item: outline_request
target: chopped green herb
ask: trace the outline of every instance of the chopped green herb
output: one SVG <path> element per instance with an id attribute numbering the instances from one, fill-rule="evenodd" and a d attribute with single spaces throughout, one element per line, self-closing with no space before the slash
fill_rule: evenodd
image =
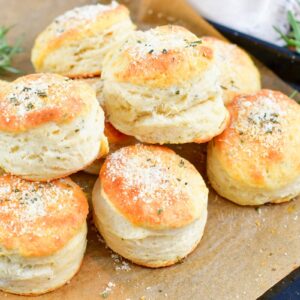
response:
<path id="1" fill-rule="evenodd" d="M 181 94 L 180 93 L 180 91 L 178 90 L 174 93 L 177 95 Z"/>
<path id="2" fill-rule="evenodd" d="M 27 110 L 31 110 L 35 107 L 34 106 L 31 102 L 27 104 L 26 108 Z"/>
<path id="3" fill-rule="evenodd" d="M 161 209 L 160 207 L 157 211 L 157 214 L 160 215 L 163 211 L 162 207 Z"/>
<path id="4" fill-rule="evenodd" d="M 152 49 L 147 53 L 151 54 L 155 51 Z"/>
<path id="5" fill-rule="evenodd" d="M 230 81 L 231 86 L 237 89 L 237 86 L 235 85 L 235 81 L 233 80 Z"/>
<path id="6" fill-rule="evenodd" d="M 44 91 L 39 90 L 36 92 L 39 97 L 47 97 L 47 93 Z"/>
<path id="7" fill-rule="evenodd" d="M 180 160 L 179 165 L 179 167 L 183 167 L 184 165 L 184 161 L 182 160 Z"/>
<path id="8" fill-rule="evenodd" d="M 167 54 L 168 51 L 165 49 L 163 49 L 162 52 L 163 54 Z"/>
<path id="9" fill-rule="evenodd" d="M 203 40 L 195 40 L 197 41 L 189 42 L 188 47 L 195 47 L 203 42 L 201 41 Z"/>
<path id="10" fill-rule="evenodd" d="M 181 264 L 182 263 L 184 262 L 184 258 L 178 257 L 177 258 L 177 263 Z"/>
<path id="11" fill-rule="evenodd" d="M 105 291 L 100 294 L 102 298 L 106 299 L 107 297 L 108 299 L 109 293 L 110 292 Z"/>
<path id="12" fill-rule="evenodd" d="M 16 97 L 10 97 L 9 99 L 11 103 L 12 103 L 16 106 L 20 105 L 20 103 Z"/>

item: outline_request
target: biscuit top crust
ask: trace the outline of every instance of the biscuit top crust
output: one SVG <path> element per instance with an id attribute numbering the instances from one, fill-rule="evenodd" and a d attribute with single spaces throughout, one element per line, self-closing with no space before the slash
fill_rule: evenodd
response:
<path id="1" fill-rule="evenodd" d="M 241 182 L 255 187 L 278 188 L 286 184 L 300 175 L 300 155 L 299 151 L 300 147 L 300 107 L 297 103 L 280 92 L 268 90 L 263 90 L 254 94 L 237 96 L 228 107 L 231 117 L 230 125 L 224 132 L 213 140 L 213 148 L 218 154 L 218 159 L 232 177 Z"/>
<path id="2" fill-rule="evenodd" d="M 166 229 L 179 228 L 188 225 L 201 216 L 206 205 L 208 191 L 201 176 L 192 164 L 182 158 L 166 147 L 154 146 L 149 146 L 139 144 L 131 146 L 124 147 L 110 155 L 106 160 L 100 172 L 100 180 L 103 194 L 106 200 L 122 215 L 130 222 L 134 225 L 152 229 Z"/>
<path id="3" fill-rule="evenodd" d="M 86 197 L 78 185 L 68 178 L 57 180 L 47 183 L 32 182 L 26 181 L 14 176 L 4 175 L 0 177 L 0 243 L 3 250 L 16 251 L 19 255 L 29 257 L 38 257 L 51 255 L 65 246 L 77 233 L 85 223 L 88 212 L 88 205 Z"/>
<path id="4" fill-rule="evenodd" d="M 206 36 L 202 38 L 203 42 L 208 46 L 212 48 L 216 56 L 219 56 L 220 65 L 221 69 L 221 77 L 220 79 L 221 87 L 225 93 L 230 94 L 226 97 L 232 98 L 234 94 L 246 93 L 250 93 L 255 92 L 261 89 L 260 82 L 260 74 L 254 63 L 249 55 L 241 48 L 236 45 L 227 42 L 213 37 Z M 229 101 L 231 99 L 225 99 Z"/>
<path id="5" fill-rule="evenodd" d="M 80 115 L 88 111 L 91 106 L 92 101 L 97 101 L 95 93 L 91 87 L 84 83 L 70 80 L 63 76 L 51 74 L 34 74 L 21 77 L 0 89 L 0 130 L 12 132 L 22 132 L 39 126 L 49 122 L 62 123 L 71 121 Z"/>
<path id="6" fill-rule="evenodd" d="M 234 65 L 242 65 L 250 67 L 253 67 L 254 64 L 251 58 L 247 53 L 247 52 L 235 44 L 230 43 L 226 41 L 221 40 L 217 38 L 209 36 L 203 36 L 202 39 L 204 43 L 207 43 L 207 46 L 214 48 L 218 48 L 220 52 L 221 57 L 224 61 L 224 63 L 228 63 Z M 245 75 L 246 76 L 248 74 L 238 74 L 241 76 Z"/>
<path id="7" fill-rule="evenodd" d="M 37 70 L 40 70 L 43 66 L 44 61 L 47 56 L 50 53 L 70 43 L 79 45 L 81 40 L 90 37 L 101 34 L 101 32 L 117 24 L 121 24 L 124 22 L 130 21 L 129 11 L 125 6 L 121 5 L 114 1 L 109 5 L 104 5 L 98 4 L 79 7 L 73 9 L 56 18 L 45 30 L 40 33 L 36 39 L 32 52 L 32 60 L 34 65 Z"/>
<path id="8" fill-rule="evenodd" d="M 119 5 L 115 0 L 109 5 L 96 4 L 94 5 L 88 5 L 75 8 L 66 12 L 62 15 L 57 17 L 52 24 L 52 29 L 55 34 L 55 36 L 59 36 L 67 32 L 89 23 L 96 22 L 99 17 L 105 15 L 103 14 L 115 13 L 117 8 L 127 9 L 125 6 Z"/>
<path id="9" fill-rule="evenodd" d="M 205 73 L 213 61 L 214 56 L 211 48 L 205 46 L 205 43 L 185 28 L 179 26 L 167 25 L 148 30 L 147 32 L 137 31 L 132 34 L 128 40 L 124 42 L 119 51 L 116 51 L 115 55 L 108 59 L 107 68 L 104 65 L 103 76 L 121 82 L 130 83 L 138 85 L 145 85 L 160 88 L 168 87 L 174 85 L 186 85 L 187 81 L 192 80 L 196 76 L 198 77 Z"/>

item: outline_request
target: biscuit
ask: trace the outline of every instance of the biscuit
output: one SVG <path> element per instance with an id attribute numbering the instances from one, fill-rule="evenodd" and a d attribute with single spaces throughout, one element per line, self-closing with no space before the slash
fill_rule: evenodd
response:
<path id="1" fill-rule="evenodd" d="M 103 108 L 101 109 L 105 109 L 104 105 L 103 96 L 103 80 L 99 77 L 93 77 L 95 78 L 78 79 L 75 81 L 79 81 L 85 83 L 89 85 L 93 88 L 96 93 L 96 97 L 100 106 Z"/>
<path id="2" fill-rule="evenodd" d="M 154 268 L 172 265 L 188 255 L 200 242 L 207 219 L 207 205 L 208 191 L 201 176 L 192 164 L 179 156 L 173 151 L 165 147 L 136 144 L 132 146 L 124 147 L 108 156 L 101 170 L 100 175 L 93 190 L 94 223 L 110 248 L 114 251 L 137 264 Z"/>
<path id="3" fill-rule="evenodd" d="M 127 146 L 135 143 L 137 141 L 132 137 L 128 136 L 120 132 L 113 127 L 109 122 L 105 122 L 105 124 L 104 133 L 107 138 L 109 145 L 109 152 L 111 153 L 125 146 Z M 90 174 L 99 175 L 100 170 L 103 164 L 105 158 L 103 156 L 103 158 L 95 160 L 91 165 L 84 169 L 85 172 Z"/>
<path id="4" fill-rule="evenodd" d="M 7 85 L 9 83 L 7 81 L 1 80 L 0 81 L 0 88 L 1 88 Z"/>
<path id="5" fill-rule="evenodd" d="M 218 62 L 218 66 L 220 70 L 220 83 L 223 93 L 223 100 L 226 105 L 230 103 L 236 95 L 243 93 L 251 93 L 259 91 L 261 89 L 260 74 L 258 70 L 249 55 L 243 50 L 237 46 L 213 37 L 202 37 L 202 40 L 213 49 L 217 57 Z"/>
<path id="6" fill-rule="evenodd" d="M 94 92 L 88 85 L 76 82 L 64 77 L 52 74 L 34 74 L 21 77 L 0 90 L 0 166 L 8 173 L 20 176 L 26 179 L 44 181 L 66 176 L 83 169 L 96 159 L 107 153 L 108 149 L 106 137 L 104 135 L 104 114 L 98 103 Z"/>
<path id="7" fill-rule="evenodd" d="M 68 178 L 56 180 L 48 183 L 30 182 L 11 175 L 0 176 L 0 289 L 6 292 L 23 295 L 37 295 L 51 291 L 63 285 L 73 277 L 80 267 L 86 247 L 86 236 L 87 232 L 86 219 L 88 212 L 88 205 L 86 197 L 79 187 L 73 181 Z"/>
<path id="8" fill-rule="evenodd" d="M 300 107 L 297 103 L 280 92 L 268 90 L 263 90 L 255 94 L 237 96 L 228 107 L 231 115 L 231 121 L 229 126 L 224 132 L 209 143 L 207 161 L 207 173 L 212 187 L 223 197 L 241 205 L 259 205 L 270 202 L 277 203 L 287 201 L 300 194 L 300 156 L 299 152 L 300 146 Z"/>
<path id="9" fill-rule="evenodd" d="M 214 53 L 203 41 L 187 30 L 182 27 L 168 25 L 149 30 L 145 32 L 139 31 L 134 32 L 121 46 L 119 51 L 111 52 L 106 57 L 103 64 L 103 72 L 102 76 L 104 81 L 103 93 L 105 109 L 109 120 L 119 131 L 135 137 L 142 142 L 164 144 L 176 144 L 192 142 L 205 142 L 223 131 L 227 124 L 228 118 L 228 113 L 223 104 L 220 86 L 218 82 L 219 74 Z"/>
<path id="10" fill-rule="evenodd" d="M 128 36 L 136 28 L 130 18 L 128 8 L 113 1 L 110 5 L 104 5 L 98 4 L 79 7 L 73 9 L 56 18 L 36 39 L 32 52 L 31 59 L 36 72 L 48 72 L 55 73 L 74 78 L 82 78 L 98 76 L 101 74 L 102 64 L 102 60 L 109 51 L 116 48 L 120 42 Z"/>

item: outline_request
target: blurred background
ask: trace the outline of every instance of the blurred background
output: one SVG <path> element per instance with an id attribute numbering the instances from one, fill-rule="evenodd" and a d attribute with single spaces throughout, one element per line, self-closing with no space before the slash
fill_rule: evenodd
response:
<path id="1" fill-rule="evenodd" d="M 204 17 L 228 38 L 243 47 L 263 62 L 274 71 L 283 79 L 288 82 L 300 91 L 300 0 L 195 0 L 189 0 L 190 4 Z"/>

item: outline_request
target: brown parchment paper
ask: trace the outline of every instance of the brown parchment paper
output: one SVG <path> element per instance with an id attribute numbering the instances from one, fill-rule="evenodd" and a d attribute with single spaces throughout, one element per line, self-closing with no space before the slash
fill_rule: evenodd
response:
<path id="1" fill-rule="evenodd" d="M 89 224 L 88 244 L 87 251 L 81 269 L 69 284 L 51 293 L 34 298 L 38 300 L 62 299 L 69 300 L 102 299 L 101 294 L 111 281 L 111 290 L 107 299 L 156 299 L 255 299 L 294 269 L 300 265 L 300 201 L 296 199 L 288 203 L 279 205 L 267 205 L 257 209 L 249 207 L 240 207 L 219 197 L 211 190 L 209 197 L 209 216 L 204 236 L 200 244 L 192 254 L 180 264 L 166 268 L 154 270 L 140 267 L 114 256 L 97 235 L 93 226 Z M 15 25 L 11 38 L 23 34 L 24 53 L 15 60 L 17 66 L 28 73 L 33 72 L 29 58 L 34 38 L 54 17 L 75 6 L 97 2 L 85 0 L 0 0 L 0 25 Z M 170 23 L 182 24 L 199 36 L 204 34 L 222 37 L 219 33 L 206 23 L 194 10 L 181 0 L 133 0 L 123 2 L 130 7 L 135 22 L 142 28 Z M 193 162 L 205 177 L 205 145 L 189 145 L 172 146 L 179 153 Z M 279 90 L 289 94 L 293 90 L 258 62 L 262 75 L 263 86 Z M 96 177 L 79 172 L 71 177 L 83 187 L 89 196 Z M 0 299 L 16 300 L 29 298 L 0 293 Z"/>

